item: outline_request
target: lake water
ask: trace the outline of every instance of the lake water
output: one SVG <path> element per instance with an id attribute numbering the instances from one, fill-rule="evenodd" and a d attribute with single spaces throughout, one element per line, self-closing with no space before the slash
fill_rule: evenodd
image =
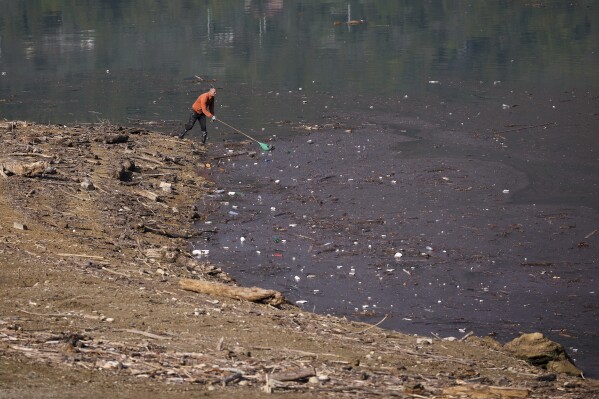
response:
<path id="1" fill-rule="evenodd" d="M 48 1 L 0 0 L 0 119 L 34 121 L 40 123 L 85 123 L 107 121 L 117 124 L 143 123 L 166 132 L 179 131 L 196 96 L 213 84 L 219 89 L 216 114 L 226 122 L 262 139 L 293 134 L 291 127 L 328 123 L 335 115 L 347 114 L 346 124 L 361 125 L 361 114 L 400 115 L 419 120 L 418 129 L 418 141 L 401 146 L 402 157 L 418 157 L 427 153 L 426 122 L 437 127 L 436 146 L 443 131 L 448 132 L 442 155 L 449 157 L 465 156 L 462 132 L 490 143 L 483 152 L 467 155 L 478 159 L 487 156 L 525 174 L 530 183 L 513 195 L 514 203 L 599 208 L 599 128 L 599 1 L 542 1 L 288 1 L 149 1 L 145 0 L 79 1 Z M 211 124 L 211 140 L 235 134 Z M 586 278 L 595 281 L 595 266 L 588 268 Z M 597 247 L 589 248 L 590 259 L 597 259 Z M 596 305 L 586 315 L 597 320 Z"/>
<path id="2" fill-rule="evenodd" d="M 0 16 L 0 115 L 6 119 L 19 118 L 51 123 L 92 122 L 103 119 L 120 124 L 132 119 L 155 120 L 181 120 L 198 92 L 209 85 L 194 85 L 196 75 L 215 82 L 221 89 L 220 104 L 227 107 L 221 113 L 241 125 L 256 126 L 297 113 L 277 107 L 278 101 L 265 95 L 272 91 L 319 89 L 344 97 L 421 95 L 431 90 L 431 82 L 438 81 L 453 102 L 468 99 L 479 82 L 501 82 L 508 87 L 557 93 L 570 90 L 595 92 L 599 86 L 599 27 L 599 6 L 597 1 L 446 1 L 440 2 L 388 1 L 186 1 L 166 2 L 133 0 L 107 1 L 3 1 Z M 349 20 L 365 20 L 359 25 L 343 24 Z"/>

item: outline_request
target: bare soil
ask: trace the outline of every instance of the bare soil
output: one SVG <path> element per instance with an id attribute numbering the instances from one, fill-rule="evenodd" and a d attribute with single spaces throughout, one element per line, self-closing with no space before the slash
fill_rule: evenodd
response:
<path id="1" fill-rule="evenodd" d="M 180 289 L 179 282 L 184 277 L 234 285 L 233 279 L 221 270 L 190 256 L 188 240 L 211 232 L 190 229 L 193 222 L 207 217 L 194 206 L 215 187 L 202 176 L 218 166 L 209 161 L 203 148 L 191 140 L 182 140 L 137 128 L 103 125 L 51 126 L 11 122 L 0 130 L 0 162 L 4 176 L 0 178 L 0 398 L 188 397 L 239 398 L 278 397 L 295 398 L 320 397 L 485 397 L 576 398 L 597 396 L 598 382 L 562 375 L 547 377 L 547 372 L 508 355 L 496 341 L 471 336 L 462 340 L 424 339 L 337 317 L 316 315 L 288 304 L 279 307 L 194 293 Z"/>

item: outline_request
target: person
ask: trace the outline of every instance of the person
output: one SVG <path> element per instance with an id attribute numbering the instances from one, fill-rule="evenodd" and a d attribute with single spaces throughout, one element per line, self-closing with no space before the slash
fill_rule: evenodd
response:
<path id="1" fill-rule="evenodd" d="M 190 115 L 189 120 L 185 125 L 184 130 L 178 135 L 182 139 L 188 131 L 191 130 L 197 120 L 199 120 L 202 136 L 202 144 L 206 144 L 207 136 L 206 117 L 211 118 L 212 121 L 216 120 L 214 113 L 215 98 L 217 90 L 212 86 L 209 91 L 204 93 L 199 96 L 192 106 L 192 111 Z"/>

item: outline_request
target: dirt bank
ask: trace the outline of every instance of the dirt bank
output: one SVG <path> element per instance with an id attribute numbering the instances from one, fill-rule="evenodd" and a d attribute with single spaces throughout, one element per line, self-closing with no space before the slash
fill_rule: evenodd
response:
<path id="1" fill-rule="evenodd" d="M 193 222 L 207 217 L 194 206 L 207 195 L 215 195 L 216 186 L 202 177 L 217 164 L 192 140 L 180 140 L 137 128 L 105 125 L 52 126 L 9 123 L 0 130 L 2 175 L 0 179 L 0 290 L 0 397 L 188 397 L 192 393 L 214 398 L 251 397 L 458 397 L 523 397 L 575 398 L 597 394 L 597 382 L 564 375 L 555 375 L 510 356 L 492 341 L 471 337 L 461 340 L 423 339 L 336 317 L 315 315 L 291 305 L 273 306 L 183 291 L 178 283 L 183 278 L 230 284 L 231 278 L 216 267 L 192 257 L 187 243 L 198 236 L 210 238 L 219 234 L 214 225 L 204 224 L 203 230 L 190 229 Z"/>

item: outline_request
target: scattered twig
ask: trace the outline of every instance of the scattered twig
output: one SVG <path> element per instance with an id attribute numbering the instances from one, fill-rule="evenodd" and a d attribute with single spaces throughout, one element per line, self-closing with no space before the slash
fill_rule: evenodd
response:
<path id="1" fill-rule="evenodd" d="M 131 276 L 124 273 L 119 272 L 111 270 L 105 267 L 102 267 L 101 270 L 117 275 L 122 276 L 128 278 L 132 277 Z"/>
<path id="2" fill-rule="evenodd" d="M 352 332 L 355 334 L 361 334 L 369 330 L 378 326 L 384 322 L 387 318 L 388 316 L 386 313 L 385 315 L 382 320 L 381 320 L 377 323 L 373 325 L 371 325 L 365 329 L 357 332 Z"/>
<path id="3" fill-rule="evenodd" d="M 320 353 L 310 352 L 299 350 L 284 348 L 280 349 L 286 352 L 300 354 L 298 355 L 315 357 L 324 356 L 335 357 L 339 357 L 341 356 L 331 353 Z"/>
<path id="4" fill-rule="evenodd" d="M 299 234 L 297 234 L 297 236 L 303 238 L 308 239 L 314 241 L 316 240 L 314 238 Z"/>
<path id="5" fill-rule="evenodd" d="M 94 183 L 94 185 L 97 189 L 105 194 L 109 194 L 108 192 L 101 187 L 96 184 L 98 183 Z"/>
<path id="6" fill-rule="evenodd" d="M 21 309 L 19 309 L 20 312 L 31 315 L 46 317 L 75 317 L 79 315 L 73 314 L 53 313 L 48 313 L 48 314 L 32 312 Z"/>
<path id="7" fill-rule="evenodd" d="M 77 196 L 59 188 L 59 192 L 60 191 L 69 196 L 83 201 L 88 201 L 91 199 L 91 195 L 90 198 L 85 198 Z"/>
<path id="8" fill-rule="evenodd" d="M 46 158 L 50 159 L 54 158 L 54 156 L 42 154 L 40 153 L 27 153 L 19 152 L 15 152 L 8 155 L 13 156 L 19 156 L 23 157 L 30 156 Z"/>
<path id="9" fill-rule="evenodd" d="M 168 340 L 171 338 L 169 337 L 163 336 L 147 332 L 134 329 L 125 329 L 123 331 L 144 336 L 151 338 L 162 340 Z"/>
<path id="10" fill-rule="evenodd" d="M 472 331 L 470 331 L 461 338 L 460 341 L 464 341 L 465 340 L 469 337 L 473 335 L 475 333 Z"/>
<path id="11" fill-rule="evenodd" d="M 133 158 L 145 161 L 156 164 L 162 166 L 164 165 L 164 163 L 155 159 L 149 158 L 144 156 L 136 155 L 131 157 Z"/>
<path id="12" fill-rule="evenodd" d="M 213 157 L 212 159 L 214 160 L 218 160 L 235 157 L 244 155 L 248 154 L 248 151 L 239 151 L 241 152 L 237 152 L 224 155 L 220 156 Z"/>
<path id="13" fill-rule="evenodd" d="M 57 256 L 70 257 L 78 257 L 94 259 L 104 259 L 104 257 L 102 256 L 98 256 L 82 254 L 63 253 L 58 253 Z"/>
<path id="14" fill-rule="evenodd" d="M 466 365 L 469 365 L 470 363 L 460 359 L 445 356 L 435 355 L 430 354 L 422 352 L 422 353 L 413 352 L 408 350 L 402 350 L 402 353 L 418 357 L 424 357 L 433 359 L 441 361 L 448 361 Z"/>
<path id="15" fill-rule="evenodd" d="M 184 234 L 166 231 L 165 230 L 142 225 L 141 228 L 144 233 L 148 233 L 147 232 L 164 236 L 170 238 L 176 238 L 189 239 L 193 237 L 193 235 L 189 234 Z"/>
<path id="16" fill-rule="evenodd" d="M 549 262 L 523 262 L 522 261 L 521 266 L 535 266 L 548 267 L 553 265 L 553 263 Z"/>
<path id="17" fill-rule="evenodd" d="M 528 126 L 517 128 L 493 132 L 493 134 L 498 134 L 512 132 L 518 131 L 531 129 L 535 128 L 548 126 L 553 125 L 557 125 L 557 123 L 555 122 L 550 122 L 542 124 Z"/>

